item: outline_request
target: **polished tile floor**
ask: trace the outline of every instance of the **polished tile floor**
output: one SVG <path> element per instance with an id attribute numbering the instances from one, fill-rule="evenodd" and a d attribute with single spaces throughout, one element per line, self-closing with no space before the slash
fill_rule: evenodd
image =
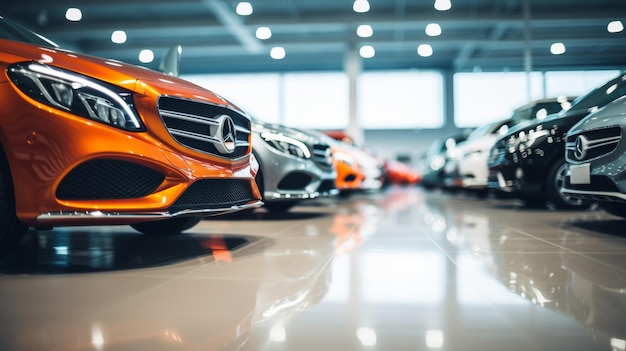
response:
<path id="1" fill-rule="evenodd" d="M 510 199 L 481 199 L 469 194 L 427 191 L 419 187 L 392 187 L 376 194 L 356 194 L 346 199 L 315 200 L 280 216 L 258 210 L 254 214 L 209 218 L 184 235 L 173 237 L 144 237 L 126 226 L 110 227 L 59 228 L 51 231 L 30 232 L 15 251 L 0 260 L 0 350 L 287 350 L 291 351 L 410 350 L 595 350 L 626 351 L 626 221 L 594 209 L 587 211 L 557 211 L 546 208 L 527 208 Z"/>

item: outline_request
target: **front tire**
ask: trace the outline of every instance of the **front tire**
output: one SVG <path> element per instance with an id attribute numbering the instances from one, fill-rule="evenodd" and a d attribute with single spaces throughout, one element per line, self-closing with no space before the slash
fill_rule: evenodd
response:
<path id="1" fill-rule="evenodd" d="M 178 217 L 168 219 L 139 223 L 131 225 L 132 228 L 141 233 L 152 236 L 170 236 L 179 234 L 184 231 L 193 227 L 199 223 L 202 219 L 202 217 Z"/>
<path id="2" fill-rule="evenodd" d="M 564 159 L 558 159 L 550 169 L 547 176 L 545 190 L 546 196 L 546 200 L 558 209 L 584 209 L 589 208 L 592 202 L 586 200 L 580 199 L 565 195 L 560 191 L 564 184 L 566 176 L 566 163 Z"/>
<path id="3" fill-rule="evenodd" d="M 13 184 L 7 161 L 5 156 L 0 148 L 0 254 L 3 254 L 12 249 L 20 240 L 29 228 L 19 220 L 16 215 L 15 201 L 15 197 L 13 188 Z"/>

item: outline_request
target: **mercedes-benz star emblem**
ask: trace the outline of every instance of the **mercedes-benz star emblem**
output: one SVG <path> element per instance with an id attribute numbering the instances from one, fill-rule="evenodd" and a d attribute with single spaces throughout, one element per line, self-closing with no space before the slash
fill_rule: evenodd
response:
<path id="1" fill-rule="evenodd" d="M 588 139 L 582 135 L 580 135 L 575 139 L 575 143 L 574 156 L 579 161 L 584 159 L 586 155 L 588 144 Z"/>
<path id="2" fill-rule="evenodd" d="M 230 116 L 226 115 L 222 115 L 215 118 L 218 123 L 215 133 L 212 133 L 214 137 L 219 141 L 215 144 L 217 149 L 219 152 L 229 154 L 234 152 L 236 147 L 236 142 L 237 138 L 235 125 L 233 120 Z"/>

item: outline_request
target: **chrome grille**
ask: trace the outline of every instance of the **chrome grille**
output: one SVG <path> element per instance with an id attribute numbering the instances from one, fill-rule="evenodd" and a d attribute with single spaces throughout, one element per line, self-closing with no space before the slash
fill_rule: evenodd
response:
<path id="1" fill-rule="evenodd" d="M 231 109 L 203 102 L 163 96 L 159 100 L 159 113 L 169 133 L 178 143 L 192 149 L 208 154 L 230 159 L 241 158 L 249 153 L 251 126 L 248 118 Z M 236 133 L 235 147 L 232 153 L 224 152 L 222 136 L 218 132 L 220 125 L 220 116 L 228 116 L 233 120 Z"/>
<path id="2" fill-rule="evenodd" d="M 621 139 L 621 128 L 618 126 L 611 127 L 593 130 L 588 130 L 573 134 L 567 136 L 566 143 L 566 161 L 573 163 L 578 163 L 587 162 L 611 153 L 616 149 Z"/>
<path id="3" fill-rule="evenodd" d="M 326 144 L 314 144 L 313 147 L 313 159 L 319 166 L 323 168 L 328 169 L 332 168 L 332 155 L 330 146 Z"/>

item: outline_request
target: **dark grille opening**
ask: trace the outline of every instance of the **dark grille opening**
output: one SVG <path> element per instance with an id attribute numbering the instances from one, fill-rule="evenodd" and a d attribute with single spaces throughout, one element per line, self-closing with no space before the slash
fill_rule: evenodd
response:
<path id="1" fill-rule="evenodd" d="M 325 193 L 330 191 L 336 189 L 336 187 L 335 180 L 331 179 L 330 179 L 322 181 L 322 182 L 318 188 L 318 190 L 317 191 L 321 193 Z"/>
<path id="2" fill-rule="evenodd" d="M 287 190 L 300 190 L 305 188 L 309 184 L 311 180 L 311 176 L 307 174 L 296 172 L 289 174 L 282 179 L 277 186 L 278 189 Z"/>
<path id="3" fill-rule="evenodd" d="M 355 180 L 356 179 L 356 175 L 352 174 L 351 174 L 344 177 L 344 181 L 347 182 L 351 182 Z"/>
<path id="4" fill-rule="evenodd" d="M 140 198 L 146 196 L 155 191 L 165 178 L 163 174 L 148 167 L 127 161 L 107 159 L 98 159 L 84 162 L 72 170 L 61 182 L 56 192 L 56 198 L 63 200 L 84 200 Z"/>
<path id="5" fill-rule="evenodd" d="M 593 130 L 586 130 L 580 133 L 569 135 L 567 136 L 566 155 L 566 159 L 576 163 L 589 161 L 612 153 L 617 147 L 621 140 L 621 128 L 616 126 L 612 127 Z M 575 157 L 575 143 L 578 136 L 583 135 L 588 141 L 592 142 L 601 141 L 608 138 L 618 138 L 615 140 L 607 140 L 595 147 L 587 149 L 586 153 L 583 159 L 580 160 Z"/>
<path id="6" fill-rule="evenodd" d="M 214 209 L 228 207 L 236 205 L 242 205 L 254 199 L 252 193 L 250 181 L 241 179 L 205 179 L 194 182 L 169 209 L 170 213 L 186 210 Z"/>

